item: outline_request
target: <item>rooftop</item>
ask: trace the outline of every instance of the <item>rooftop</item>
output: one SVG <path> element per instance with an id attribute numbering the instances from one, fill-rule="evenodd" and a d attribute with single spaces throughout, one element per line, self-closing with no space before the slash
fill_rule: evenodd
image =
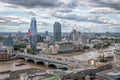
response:
<path id="1" fill-rule="evenodd" d="M 49 73 L 44 70 L 33 68 L 29 68 L 31 69 L 26 69 L 22 70 L 14 71 L 10 73 L 10 79 L 14 80 L 19 79 L 20 79 L 21 75 L 23 75 L 29 78 L 33 78 L 32 79 L 36 77 L 39 77 L 39 79 L 43 79 L 55 76 L 53 74 Z"/>
<path id="2" fill-rule="evenodd" d="M 101 72 L 96 75 L 103 77 L 101 78 L 107 78 L 107 80 L 120 80 L 120 68 L 113 68 L 113 69 Z"/>

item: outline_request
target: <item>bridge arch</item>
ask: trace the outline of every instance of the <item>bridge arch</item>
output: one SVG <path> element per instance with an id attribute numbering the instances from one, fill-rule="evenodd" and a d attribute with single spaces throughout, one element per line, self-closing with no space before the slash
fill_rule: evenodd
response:
<path id="1" fill-rule="evenodd" d="M 45 63 L 43 61 L 39 61 L 35 63 L 38 65 L 45 65 Z"/>
<path id="2" fill-rule="evenodd" d="M 48 67 L 53 69 L 57 69 L 57 66 L 54 64 L 49 64 Z"/>
<path id="3" fill-rule="evenodd" d="M 64 67 L 62 68 L 58 68 L 64 71 L 68 70 L 68 68 Z"/>
<path id="4" fill-rule="evenodd" d="M 18 58 L 26 61 L 26 58 L 22 57 L 20 57 Z"/>
<path id="5" fill-rule="evenodd" d="M 35 63 L 36 62 L 32 59 L 27 59 L 27 62 Z"/>

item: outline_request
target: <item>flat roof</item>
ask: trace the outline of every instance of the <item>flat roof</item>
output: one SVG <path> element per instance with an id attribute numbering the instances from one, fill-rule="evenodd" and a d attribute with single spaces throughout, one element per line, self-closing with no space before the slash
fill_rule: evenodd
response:
<path id="1" fill-rule="evenodd" d="M 118 79 L 116 80 L 120 79 L 120 66 L 119 68 L 115 68 L 108 70 L 97 73 L 97 75 L 102 76 L 100 77 L 107 78 L 113 80 L 114 80 Z"/>

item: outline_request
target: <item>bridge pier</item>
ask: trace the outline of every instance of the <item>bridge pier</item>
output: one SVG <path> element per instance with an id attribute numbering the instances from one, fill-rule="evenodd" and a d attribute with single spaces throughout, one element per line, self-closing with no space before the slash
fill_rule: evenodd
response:
<path id="1" fill-rule="evenodd" d="M 90 74 L 90 80 L 95 80 L 96 76 L 96 74 Z"/>
<path id="2" fill-rule="evenodd" d="M 48 68 L 48 64 L 50 63 L 46 62 L 45 63 L 46 70 Z"/>

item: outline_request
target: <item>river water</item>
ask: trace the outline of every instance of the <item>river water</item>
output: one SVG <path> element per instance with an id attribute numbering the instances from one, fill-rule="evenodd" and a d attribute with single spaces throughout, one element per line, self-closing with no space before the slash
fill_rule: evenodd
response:
<path id="1" fill-rule="evenodd" d="M 14 60 L 10 61 L 0 62 L 0 72 L 9 71 L 9 70 L 13 71 L 25 69 L 32 68 L 36 68 L 44 70 L 49 70 L 47 71 L 52 70 L 54 70 L 52 68 L 48 68 L 43 65 L 39 65 L 32 63 L 26 62 L 22 60 Z M 0 74 L 0 79 L 2 79 L 10 76 L 8 75 L 10 74 L 6 73 L 4 74 Z M 26 65 L 16 66 L 15 65 L 21 62 L 24 62 L 25 64 Z"/>

